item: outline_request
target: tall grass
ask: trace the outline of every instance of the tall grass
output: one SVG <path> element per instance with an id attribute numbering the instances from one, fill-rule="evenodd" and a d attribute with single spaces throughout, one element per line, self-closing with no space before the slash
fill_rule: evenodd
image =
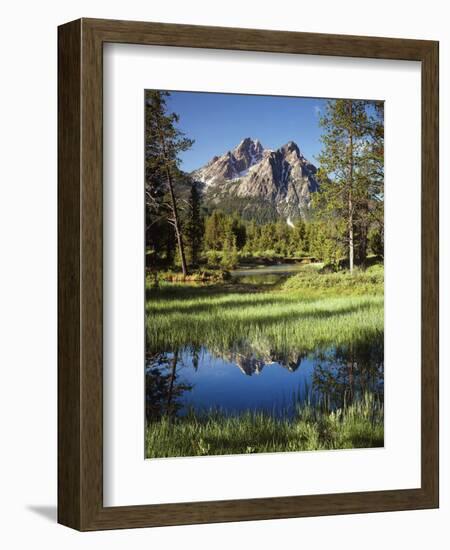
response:
<path id="1" fill-rule="evenodd" d="M 330 412 L 308 404 L 298 406 L 295 417 L 291 419 L 278 419 L 266 413 L 248 411 L 238 416 L 228 416 L 217 411 L 201 415 L 191 412 L 185 417 L 171 419 L 167 417 L 148 425 L 146 431 L 146 457 L 151 458 L 279 452 L 381 447 L 384 443 L 383 426 L 384 420 L 383 405 L 372 394 L 366 394 L 362 400 L 345 408 Z"/>
<path id="2" fill-rule="evenodd" d="M 227 349 L 241 341 L 260 343 L 280 351 L 294 347 L 306 351 L 332 345 L 337 346 L 350 342 L 367 341 L 383 333 L 383 272 L 363 272 L 352 275 L 338 273 L 320 275 L 309 270 L 289 278 L 279 289 L 258 291 L 231 285 L 210 285 L 204 286 L 169 284 L 157 289 L 150 289 L 146 309 L 147 336 L 150 347 L 157 351 L 193 344 L 218 349 Z"/>

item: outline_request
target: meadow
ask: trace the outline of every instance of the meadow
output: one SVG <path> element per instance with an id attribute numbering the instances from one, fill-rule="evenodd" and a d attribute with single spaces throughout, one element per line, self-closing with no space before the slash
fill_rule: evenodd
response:
<path id="1" fill-rule="evenodd" d="M 146 311 L 147 335 L 152 347 L 157 350 L 184 346 L 188 344 L 227 349 L 240 340 L 244 339 L 256 345 L 261 342 L 281 351 L 289 347 L 296 347 L 308 351 L 327 346 L 367 340 L 384 331 L 383 267 L 376 265 L 364 271 L 356 272 L 351 275 L 345 272 L 322 274 L 308 266 L 303 271 L 268 289 L 263 285 L 257 286 L 227 283 L 205 285 L 193 283 L 162 283 L 159 289 L 149 289 Z"/>
<path id="2" fill-rule="evenodd" d="M 325 273 L 320 264 L 306 265 L 294 275 L 266 284 L 224 279 L 207 283 L 189 282 L 160 282 L 156 287 L 150 279 L 147 284 L 146 323 L 148 347 L 155 353 L 190 347 L 200 347 L 224 354 L 240 343 L 250 343 L 255 354 L 288 353 L 293 349 L 300 349 L 305 353 L 342 346 L 364 346 L 383 339 L 384 324 L 383 265 L 377 264 L 365 270 L 356 270 L 351 274 L 345 271 Z M 162 414 L 148 420 L 146 432 L 146 457 L 181 456 L 370 447 L 383 446 L 383 408 L 382 397 L 368 393 L 349 403 L 333 407 L 320 400 L 299 401 L 295 406 L 295 415 L 279 419 L 261 411 L 246 411 L 238 415 L 231 415 L 219 410 L 199 411 L 191 410 L 182 415 Z"/>

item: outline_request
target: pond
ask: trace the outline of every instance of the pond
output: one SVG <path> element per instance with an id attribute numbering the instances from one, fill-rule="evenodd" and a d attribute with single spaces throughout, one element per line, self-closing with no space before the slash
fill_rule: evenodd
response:
<path id="1" fill-rule="evenodd" d="M 282 349 L 273 349 L 261 335 L 257 341 L 246 340 L 244 335 L 230 347 L 213 349 L 204 345 L 194 345 L 188 340 L 176 348 L 156 349 L 148 347 L 146 361 L 146 415 L 148 420 L 158 419 L 165 414 L 183 416 L 192 410 L 198 413 L 210 413 L 215 410 L 228 415 L 236 415 L 248 411 L 268 413 L 276 417 L 292 417 L 297 406 L 307 403 L 333 410 L 360 400 L 366 392 L 376 394 L 382 401 L 383 397 L 384 363 L 384 337 L 382 332 L 368 339 L 360 338 L 339 346 L 318 347 L 313 352 L 295 348 L 285 341 Z M 243 285 L 269 285 L 294 274 L 306 267 L 299 264 L 283 264 L 236 270 L 232 273 L 233 279 Z M 187 324 L 189 307 L 186 311 Z M 204 301 L 202 307 L 208 307 Z"/>
<path id="2" fill-rule="evenodd" d="M 248 345 L 238 346 L 226 353 L 214 352 L 206 348 L 194 349 L 188 347 L 171 352 L 159 353 L 149 357 L 146 370 L 147 404 L 147 415 L 149 419 L 169 411 L 182 416 L 192 409 L 199 413 L 206 413 L 216 410 L 226 414 L 235 415 L 246 411 L 265 412 L 277 417 L 292 416 L 298 404 L 310 402 L 314 405 L 321 404 L 332 410 L 359 399 L 367 392 L 376 393 L 381 397 L 383 393 L 383 348 L 381 344 L 369 346 L 363 345 L 335 348 L 313 353 L 291 352 L 287 354 L 259 354 Z"/>

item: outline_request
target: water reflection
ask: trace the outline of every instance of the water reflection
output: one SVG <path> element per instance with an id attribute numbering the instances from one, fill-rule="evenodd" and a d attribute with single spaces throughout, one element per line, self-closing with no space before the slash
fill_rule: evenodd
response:
<path id="1" fill-rule="evenodd" d="M 383 400 L 384 360 L 383 338 L 381 334 L 375 341 L 349 344 L 308 353 L 297 350 L 272 350 L 243 341 L 235 344 L 231 349 L 223 350 L 189 346 L 175 350 L 148 354 L 146 364 L 146 414 L 148 420 L 158 419 L 163 415 L 184 415 L 190 408 L 200 413 L 216 408 L 227 414 L 238 414 L 244 410 L 264 411 L 279 417 L 290 415 L 298 404 L 307 401 L 330 410 L 350 404 L 362 398 L 366 392 L 374 393 Z"/>
<path id="2" fill-rule="evenodd" d="M 312 386 L 317 394 L 323 397 L 327 402 L 330 409 L 348 405 L 362 398 L 365 392 L 375 393 L 382 399 L 384 392 L 384 346 L 382 341 L 375 341 L 370 343 L 361 343 L 338 347 L 316 355 L 317 362 L 312 379 Z"/>
<path id="3" fill-rule="evenodd" d="M 273 365 L 277 365 L 286 368 L 292 372 L 296 371 L 299 367 L 301 362 L 308 354 L 294 351 L 280 352 L 276 352 L 272 350 L 266 350 L 258 349 L 245 341 L 241 341 L 233 346 L 229 351 L 209 350 L 211 354 L 231 364 L 235 364 L 239 368 L 243 374 L 250 376 L 254 374 L 260 374 L 266 366 Z"/>
<path id="4" fill-rule="evenodd" d="M 145 382 L 146 400 L 146 418 L 155 420 L 160 418 L 164 415 L 172 416 L 178 413 L 182 407 L 182 397 L 185 392 L 192 390 L 192 385 L 179 379 L 180 373 L 180 369 L 184 366 L 179 362 L 180 354 L 178 348 L 172 353 L 148 353 L 146 360 Z"/>

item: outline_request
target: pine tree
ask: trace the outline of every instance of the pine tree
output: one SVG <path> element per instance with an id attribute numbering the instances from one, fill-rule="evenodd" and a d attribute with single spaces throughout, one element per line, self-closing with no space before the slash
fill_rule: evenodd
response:
<path id="1" fill-rule="evenodd" d="M 205 223 L 205 229 L 204 236 L 205 246 L 210 250 L 220 250 L 222 247 L 224 235 L 223 222 L 223 215 L 219 210 L 214 210 L 211 215 L 206 218 Z"/>
<path id="2" fill-rule="evenodd" d="M 232 232 L 235 237 L 236 241 L 236 248 L 241 249 L 245 246 L 246 240 L 246 226 L 243 222 L 242 218 L 235 212 L 232 217 L 231 224 L 231 228 Z"/>
<path id="3" fill-rule="evenodd" d="M 192 140 L 185 138 L 183 133 L 176 127 L 179 117 L 174 113 L 168 114 L 166 100 L 170 93 L 152 90 L 146 90 L 145 95 L 145 162 L 146 184 L 146 204 L 148 211 L 155 213 L 157 219 L 163 216 L 174 228 L 183 275 L 187 275 L 187 268 L 184 250 L 183 236 L 175 190 L 175 183 L 180 174 L 178 163 L 178 157 L 179 153 L 188 149 L 193 144 Z M 152 218 L 148 214 L 147 219 Z"/>
<path id="4" fill-rule="evenodd" d="M 236 239 L 234 235 L 228 234 L 225 239 L 223 246 L 221 262 L 221 266 L 226 269 L 232 269 L 237 266 L 238 260 L 238 253 L 236 243 Z"/>
<path id="5" fill-rule="evenodd" d="M 367 134 L 362 156 L 361 170 L 358 175 L 361 190 L 359 207 L 356 212 L 355 221 L 355 229 L 357 236 L 356 256 L 360 264 L 365 264 L 370 237 L 374 235 L 374 231 L 378 233 L 383 240 L 384 226 L 384 102 L 374 102 L 368 110 Z"/>
<path id="6" fill-rule="evenodd" d="M 190 195 L 188 201 L 188 217 L 186 229 L 188 245 L 187 250 L 189 262 L 192 266 L 197 266 L 199 261 L 199 257 L 202 244 L 203 232 L 203 220 L 201 214 L 201 196 L 197 186 L 194 182 L 191 182 Z"/>
<path id="7" fill-rule="evenodd" d="M 367 111 L 374 106 L 372 102 L 357 100 L 333 100 L 328 103 L 325 115 L 321 118 L 320 123 L 324 130 L 322 137 L 323 149 L 318 158 L 321 168 L 318 172 L 320 187 L 313 199 L 313 203 L 318 213 L 333 229 L 336 246 L 343 242 L 346 243 L 350 272 L 354 269 L 355 250 L 359 250 L 359 259 L 365 259 L 367 236 L 367 220 L 371 200 L 373 196 L 371 167 L 374 124 Z"/>
<path id="8" fill-rule="evenodd" d="M 370 186 L 370 194 L 371 200 L 369 210 L 369 219 L 371 235 L 377 234 L 375 247 L 378 254 L 384 256 L 384 102 L 378 101 L 374 105 L 374 112 L 371 118 L 370 131 L 371 136 L 369 153 L 368 179 Z"/>

